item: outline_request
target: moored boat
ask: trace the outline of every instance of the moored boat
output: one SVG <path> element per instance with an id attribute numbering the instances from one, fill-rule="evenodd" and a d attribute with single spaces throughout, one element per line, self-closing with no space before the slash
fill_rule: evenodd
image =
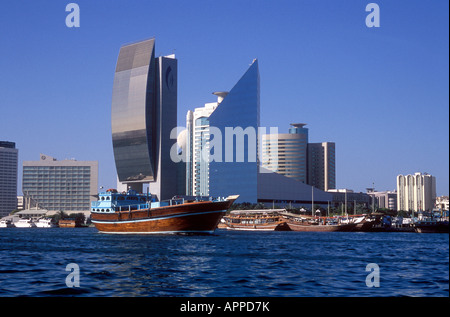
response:
<path id="1" fill-rule="evenodd" d="M 289 229 L 286 224 L 283 218 L 278 211 L 264 210 L 234 210 L 228 215 L 223 218 L 225 223 L 226 229 L 233 230 L 265 231 L 288 231 Z"/>
<path id="2" fill-rule="evenodd" d="M 53 228 L 57 226 L 52 222 L 52 219 L 48 218 L 40 218 L 39 220 L 34 223 L 36 227 L 41 228 Z"/>
<path id="3" fill-rule="evenodd" d="M 449 233 L 449 222 L 447 221 L 417 221 L 419 222 L 415 222 L 412 226 L 413 227 L 415 232 L 422 233 Z"/>
<path id="4" fill-rule="evenodd" d="M 13 225 L 11 221 L 9 220 L 0 220 L 0 228 L 6 228 L 13 227 Z"/>
<path id="5" fill-rule="evenodd" d="M 35 227 L 35 224 L 30 220 L 32 219 L 21 219 L 13 224 L 15 225 L 13 226 L 20 228 L 26 228 Z"/>
<path id="6" fill-rule="evenodd" d="M 358 223 L 354 222 L 341 223 L 339 218 L 316 217 L 290 216 L 285 216 L 286 223 L 290 230 L 294 231 L 309 232 L 333 232 L 340 231 L 345 232 L 354 231 Z"/>
<path id="7" fill-rule="evenodd" d="M 211 199 L 206 201 L 198 200 L 188 200 L 184 198 L 176 198 L 165 201 L 157 202 L 151 200 L 151 196 L 137 193 L 132 190 L 127 192 L 119 193 L 116 190 L 112 189 L 100 194 L 97 202 L 93 202 L 91 206 L 91 219 L 95 226 L 100 232 L 107 233 L 127 234 L 140 233 L 150 234 L 153 233 L 213 233 L 222 217 L 226 211 L 239 196 L 235 195 L 224 198 Z"/>

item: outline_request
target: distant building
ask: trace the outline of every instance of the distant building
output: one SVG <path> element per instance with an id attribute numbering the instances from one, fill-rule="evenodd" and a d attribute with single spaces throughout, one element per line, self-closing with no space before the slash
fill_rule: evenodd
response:
<path id="1" fill-rule="evenodd" d="M 63 211 L 67 213 L 89 212 L 90 208 L 90 202 L 96 199 L 94 197 L 98 192 L 98 161 L 77 161 L 73 159 L 59 161 L 52 157 L 41 154 L 39 161 L 23 161 L 23 170 L 22 189 L 25 199 L 30 198 L 41 208 L 44 208 L 50 211 Z"/>
<path id="2" fill-rule="evenodd" d="M 436 198 L 436 208 L 441 211 L 446 210 L 448 211 L 449 209 L 449 197 L 447 196 L 439 196 L 437 197 Z"/>
<path id="3" fill-rule="evenodd" d="M 323 142 L 321 143 L 308 143 L 308 184 L 326 191 L 336 188 L 335 156 L 335 142 Z"/>
<path id="4" fill-rule="evenodd" d="M 371 201 L 370 196 L 366 193 L 359 192 L 355 192 L 350 189 L 331 189 L 326 191 L 332 195 L 331 201 L 332 201 L 334 207 L 340 208 L 345 211 L 346 210 L 348 214 L 353 214 L 356 206 L 361 205 L 359 206 L 369 207 Z"/>
<path id="5" fill-rule="evenodd" d="M 262 167 L 285 176 L 310 185 L 325 191 L 336 188 L 335 157 L 335 143 L 331 142 L 313 143 L 309 143 L 308 138 L 308 129 L 304 127 L 307 124 L 301 123 L 292 124 L 288 134 L 266 134 L 262 136 L 262 156 L 261 163 Z"/>
<path id="6" fill-rule="evenodd" d="M 374 200 L 372 205 L 376 208 L 382 208 L 392 210 L 397 210 L 397 192 L 395 191 L 385 191 L 377 192 L 372 190 L 374 189 L 368 189 L 368 190 L 367 194 Z"/>
<path id="7" fill-rule="evenodd" d="M 17 190 L 18 156 L 18 149 L 16 149 L 14 142 L 4 141 L 0 141 L 0 218 L 9 215 L 9 213 L 17 208 Z"/>
<path id="8" fill-rule="evenodd" d="M 296 124 L 292 124 L 288 134 L 266 134 L 262 136 L 262 157 L 261 161 L 262 167 L 290 178 L 292 178 L 303 183 L 307 183 L 308 170 L 307 163 L 308 133 L 308 129 L 303 127 L 307 124 L 300 123 Z"/>
<path id="9" fill-rule="evenodd" d="M 416 173 L 413 175 L 397 175 L 397 209 L 405 211 L 430 211 L 434 209 L 436 198 L 436 182 L 435 177 L 426 173 Z"/>

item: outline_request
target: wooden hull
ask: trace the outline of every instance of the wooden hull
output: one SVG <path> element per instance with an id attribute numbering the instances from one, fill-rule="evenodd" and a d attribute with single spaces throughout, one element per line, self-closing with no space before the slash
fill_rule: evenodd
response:
<path id="1" fill-rule="evenodd" d="M 354 230 L 357 224 L 352 223 L 348 224 L 332 225 L 316 225 L 297 223 L 294 221 L 288 221 L 286 222 L 291 231 L 312 232 L 334 232 L 341 231 L 343 232 L 356 231 Z"/>
<path id="2" fill-rule="evenodd" d="M 108 213 L 103 213 L 91 212 L 91 218 L 93 223 L 100 232 L 109 233 L 125 234 L 142 233 L 148 234 L 155 233 L 213 233 L 222 217 L 234 200 L 225 200 L 227 201 L 213 202 L 209 201 L 186 203 L 178 205 L 168 206 L 136 211 Z"/>
<path id="3" fill-rule="evenodd" d="M 414 231 L 420 233 L 449 233 L 449 226 L 448 222 L 446 223 L 426 224 L 415 224 L 414 227 Z"/>
<path id="4" fill-rule="evenodd" d="M 226 229 L 231 230 L 255 231 L 285 231 L 289 230 L 286 226 L 284 220 L 279 222 L 267 224 L 250 224 L 230 223 L 226 223 Z"/>

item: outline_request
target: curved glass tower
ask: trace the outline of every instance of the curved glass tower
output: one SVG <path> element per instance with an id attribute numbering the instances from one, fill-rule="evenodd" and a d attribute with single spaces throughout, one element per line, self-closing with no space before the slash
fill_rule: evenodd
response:
<path id="1" fill-rule="evenodd" d="M 119 181 L 140 192 L 144 183 L 149 183 L 150 191 L 160 200 L 169 198 L 177 194 L 177 181 L 176 166 L 170 157 L 170 149 L 176 143 L 176 139 L 170 139 L 170 133 L 177 124 L 177 61 L 174 56 L 159 57 L 155 58 L 155 38 L 122 46 L 119 53 L 114 79 L 112 99 L 112 110 L 111 114 L 113 147 L 117 173 Z"/>
<path id="2" fill-rule="evenodd" d="M 155 105 L 154 101 L 155 81 L 155 70 L 154 39 L 145 41 L 129 45 L 122 46 L 120 50 L 114 79 L 112 101 L 112 135 L 114 154 L 118 177 L 121 182 L 144 181 L 155 181 L 155 136 L 153 132 L 155 125 Z"/>

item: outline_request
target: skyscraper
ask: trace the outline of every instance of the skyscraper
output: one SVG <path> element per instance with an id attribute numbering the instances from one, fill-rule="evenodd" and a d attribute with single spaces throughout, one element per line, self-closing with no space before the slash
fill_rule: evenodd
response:
<path id="1" fill-rule="evenodd" d="M 16 149 L 14 142 L 0 141 L 0 218 L 6 216 L 17 207 L 17 184 L 18 162 L 18 149 Z"/>
<path id="2" fill-rule="evenodd" d="M 257 152 L 258 128 L 260 124 L 260 87 L 258 63 L 255 59 L 249 68 L 236 84 L 223 99 L 220 104 L 209 117 L 210 132 L 213 136 L 210 145 L 212 158 L 209 168 L 209 195 L 214 196 L 225 196 L 239 193 L 239 202 L 257 202 L 258 163 Z M 216 138 L 221 137 L 220 143 Z"/>
<path id="3" fill-rule="evenodd" d="M 413 175 L 397 175 L 397 209 L 405 211 L 432 211 L 436 201 L 436 182 L 435 177 L 426 173 L 416 173 Z"/>
<path id="4" fill-rule="evenodd" d="M 161 200 L 170 198 L 177 193 L 177 166 L 170 156 L 170 150 L 177 140 L 171 137 L 171 132 L 177 125 L 177 61 L 174 55 L 155 58 L 155 38 L 122 46 L 119 53 L 114 80 L 112 102 L 112 137 L 115 161 L 119 181 L 142 193 L 143 184 L 148 182 L 151 193 Z"/>
<path id="5" fill-rule="evenodd" d="M 289 129 L 289 133 L 279 134 L 266 134 L 262 136 L 262 160 L 261 164 L 264 168 L 294 179 L 303 183 L 307 183 L 307 156 L 308 134 L 308 129 L 303 127 L 307 124 L 299 123 L 297 124 L 291 124 L 291 128 Z"/>
<path id="6" fill-rule="evenodd" d="M 335 163 L 335 142 L 323 142 L 321 143 L 308 143 L 308 184 L 321 189 L 325 191 L 336 188 Z"/>
<path id="7" fill-rule="evenodd" d="M 188 187 L 191 190 L 187 192 L 188 195 L 203 196 L 209 195 L 209 155 L 210 149 L 209 145 L 210 135 L 209 115 L 215 110 L 219 103 L 217 102 L 204 104 L 206 105 L 200 108 L 196 108 L 193 112 L 189 110 L 187 116 L 187 132 L 189 140 L 189 147 L 185 146 L 188 152 L 189 158 L 187 166 L 187 175 L 189 175 L 189 182 Z"/>
<path id="8" fill-rule="evenodd" d="M 98 161 L 77 161 L 73 159 L 59 161 L 52 157 L 41 154 L 39 161 L 23 161 L 23 168 L 22 190 L 25 197 L 30 197 L 42 208 L 53 211 L 64 211 L 69 213 L 83 211 L 90 212 L 90 204 L 94 197 L 98 192 Z"/>

